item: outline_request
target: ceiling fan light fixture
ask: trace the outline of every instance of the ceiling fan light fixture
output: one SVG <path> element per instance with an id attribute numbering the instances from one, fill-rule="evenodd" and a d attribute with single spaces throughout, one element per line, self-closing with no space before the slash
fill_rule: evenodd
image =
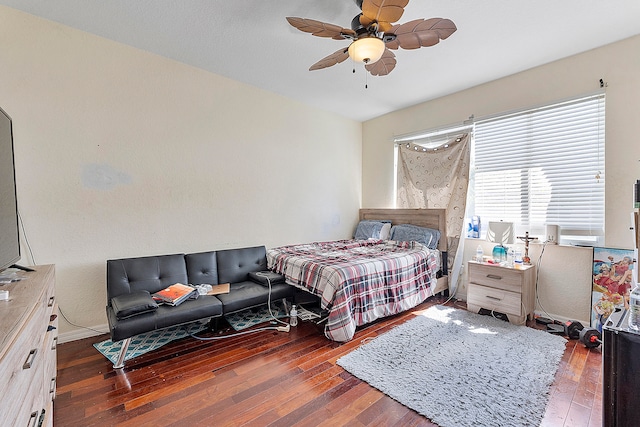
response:
<path id="1" fill-rule="evenodd" d="M 351 43 L 348 49 L 349 57 L 354 61 L 367 64 L 375 63 L 381 58 L 385 50 L 385 43 L 380 39 L 376 37 L 363 37 L 365 38 L 360 38 Z"/>

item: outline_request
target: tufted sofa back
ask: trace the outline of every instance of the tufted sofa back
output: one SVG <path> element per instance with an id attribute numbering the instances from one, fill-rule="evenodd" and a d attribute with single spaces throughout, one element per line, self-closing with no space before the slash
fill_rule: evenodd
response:
<path id="1" fill-rule="evenodd" d="M 133 291 L 144 290 L 154 293 L 174 283 L 187 283 L 188 279 L 184 254 L 167 255 L 120 259 L 107 261 L 107 297 L 109 302 L 115 296 L 129 293 Z"/>
<path id="2" fill-rule="evenodd" d="M 185 257 L 187 272 L 190 281 L 189 283 L 194 285 L 201 284 L 209 284 L 213 285 L 218 284 L 218 273 L 216 251 L 210 251 L 208 252 L 187 254 Z"/>
<path id="3" fill-rule="evenodd" d="M 248 280 L 248 272 L 267 270 L 266 250 L 264 246 L 186 254 L 178 254 L 120 259 L 107 261 L 107 297 L 109 301 L 116 296 L 139 290 L 146 290 L 152 293 L 156 292 L 174 283 L 180 283 L 196 285 L 201 284 L 237 283 Z"/>
<path id="4" fill-rule="evenodd" d="M 236 283 L 249 280 L 248 275 L 251 272 L 262 271 L 267 270 L 266 248 L 263 246 L 238 249 L 230 249 L 217 251 L 217 259 L 218 277 L 219 283 Z"/>

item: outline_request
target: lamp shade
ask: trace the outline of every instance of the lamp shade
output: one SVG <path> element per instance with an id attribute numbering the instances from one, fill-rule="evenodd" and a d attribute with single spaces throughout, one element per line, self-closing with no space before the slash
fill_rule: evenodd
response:
<path id="1" fill-rule="evenodd" d="M 487 232 L 487 241 L 494 242 L 502 244 L 514 244 L 514 231 L 513 222 L 489 221 Z"/>
<path id="2" fill-rule="evenodd" d="M 377 62 L 382 56 L 385 50 L 385 44 L 381 39 L 374 37 L 367 37 L 365 38 L 361 38 L 351 43 L 348 49 L 349 56 L 355 61 L 368 64 Z"/>

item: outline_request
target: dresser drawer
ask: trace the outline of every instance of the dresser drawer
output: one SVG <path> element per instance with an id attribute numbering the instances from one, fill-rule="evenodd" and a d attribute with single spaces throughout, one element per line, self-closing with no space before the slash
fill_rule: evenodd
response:
<path id="1" fill-rule="evenodd" d="M 517 316 L 522 316 L 522 302 L 520 293 L 470 283 L 468 288 L 467 301 L 470 304 L 501 313 Z"/>
<path id="2" fill-rule="evenodd" d="M 17 335 L 16 340 L 4 356 L 0 368 L 0 396 L 12 399 L 19 399 L 28 386 L 33 381 L 35 368 L 43 363 L 42 345 L 43 343 L 42 339 L 47 327 L 48 321 L 44 321 L 43 310 L 38 310 L 31 314 L 30 321 Z"/>
<path id="3" fill-rule="evenodd" d="M 44 365 L 41 359 L 37 365 L 33 367 L 32 378 L 28 384 L 26 389 L 14 390 L 14 396 L 18 397 L 15 408 L 20 408 L 11 416 L 12 422 L 8 425 L 17 426 L 37 426 L 37 422 L 40 419 L 43 410 L 47 404 L 42 393 L 42 383 L 41 379 L 44 375 Z M 35 417 L 36 423 L 34 424 Z M 42 355 L 37 356 L 42 357 Z"/>
<path id="4" fill-rule="evenodd" d="M 30 419 L 34 414 L 37 419 L 45 403 L 42 391 L 43 379 L 45 375 L 45 365 L 51 356 L 55 357 L 55 353 L 51 354 L 45 350 L 45 344 L 43 338 L 49 323 L 46 315 L 48 311 L 41 301 L 25 326 L 19 333 L 14 344 L 5 355 L 2 361 L 0 388 L 2 394 L 4 410 L 3 417 L 10 421 L 8 425 L 22 426 L 32 425 Z"/>
<path id="5" fill-rule="evenodd" d="M 52 427 L 53 422 L 53 402 L 55 392 L 57 328 L 58 324 L 57 317 L 51 318 L 57 311 L 55 296 L 55 271 L 53 266 L 36 266 L 34 271 L 24 274 L 22 280 L 7 285 L 11 298 L 0 305 L 0 407 L 2 411 L 1 425 L 14 426 L 33 426 L 40 425 Z"/>
<path id="6" fill-rule="evenodd" d="M 480 284 L 494 288 L 517 292 L 522 292 L 523 276 L 520 271 L 512 268 L 505 268 L 497 266 L 471 263 L 469 265 L 469 282 L 471 283 Z"/>

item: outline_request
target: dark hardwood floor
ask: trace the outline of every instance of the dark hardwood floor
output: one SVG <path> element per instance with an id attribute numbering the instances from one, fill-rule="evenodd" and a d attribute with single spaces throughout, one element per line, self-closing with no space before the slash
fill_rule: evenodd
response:
<path id="1" fill-rule="evenodd" d="M 114 371 L 111 364 L 91 345 L 109 337 L 101 336 L 58 345 L 57 396 L 54 405 L 54 423 L 55 427 L 78 426 L 267 426 L 435 426 L 429 420 L 402 405 L 346 372 L 335 363 L 337 359 L 357 347 L 362 341 L 376 336 L 411 318 L 417 312 L 444 301 L 436 296 L 416 309 L 367 326 L 358 331 L 351 343 L 339 344 L 326 340 L 320 327 L 303 321 L 289 333 L 269 331 L 216 341 L 200 341 L 190 338 L 175 341 L 157 350 L 127 362 L 125 369 Z M 602 408 L 601 349 L 586 349 L 580 342 L 568 340 L 565 353 L 551 389 L 550 399 L 542 425 L 547 427 L 566 426 L 600 426 Z M 464 309 L 463 302 L 455 305 Z"/>

